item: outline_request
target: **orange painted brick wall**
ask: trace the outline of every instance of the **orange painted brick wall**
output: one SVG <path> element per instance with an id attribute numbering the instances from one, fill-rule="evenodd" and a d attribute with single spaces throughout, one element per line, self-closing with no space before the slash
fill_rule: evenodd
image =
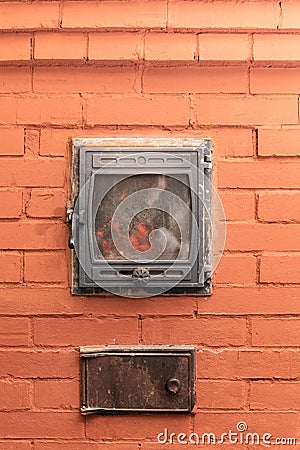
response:
<path id="1" fill-rule="evenodd" d="M 237 421 L 246 421 L 250 432 L 268 432 L 277 437 L 295 437 L 299 433 L 300 391 L 300 133 L 299 110 L 300 74 L 300 2 L 296 0 L 208 0 L 117 0 L 7 1 L 0 1 L 0 382 L 0 450 L 101 450 L 108 447 L 114 450 L 149 450 L 157 448 L 156 435 L 166 427 L 174 433 L 235 431 Z M 139 299 L 71 297 L 69 286 L 69 256 L 65 210 L 69 198 L 70 144 L 72 137 L 119 137 L 123 136 L 211 137 L 213 141 L 216 182 L 227 216 L 227 240 L 223 258 L 214 278 L 214 294 L 208 299 L 194 297 Z M 192 344 L 197 346 L 197 406 L 193 415 L 154 415 L 150 416 L 84 417 L 79 414 L 79 346 L 106 344 Z"/>

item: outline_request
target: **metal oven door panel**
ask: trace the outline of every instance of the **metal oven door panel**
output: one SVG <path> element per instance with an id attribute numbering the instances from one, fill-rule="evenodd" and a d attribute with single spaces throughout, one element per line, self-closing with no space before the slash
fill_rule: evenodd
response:
<path id="1" fill-rule="evenodd" d="M 186 413 L 191 412 L 195 402 L 194 384 L 195 380 L 195 348 L 186 346 L 178 347 L 169 346 L 163 347 L 141 347 L 136 348 L 122 347 L 106 347 L 97 349 L 81 348 L 81 364 L 82 382 L 81 410 L 83 414 L 100 413 L 114 414 L 131 413 L 169 412 Z"/>

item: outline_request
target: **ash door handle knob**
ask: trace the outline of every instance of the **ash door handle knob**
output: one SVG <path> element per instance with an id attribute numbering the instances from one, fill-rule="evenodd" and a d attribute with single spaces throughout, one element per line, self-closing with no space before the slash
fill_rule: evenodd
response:
<path id="1" fill-rule="evenodd" d="M 178 379 L 174 378 L 170 378 L 172 379 L 168 379 L 165 386 L 167 391 L 173 394 L 177 394 L 180 392 L 181 388 L 181 383 Z"/>

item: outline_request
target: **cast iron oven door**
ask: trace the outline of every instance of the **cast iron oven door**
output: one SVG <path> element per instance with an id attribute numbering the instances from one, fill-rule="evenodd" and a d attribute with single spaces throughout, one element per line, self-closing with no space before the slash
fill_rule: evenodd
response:
<path id="1" fill-rule="evenodd" d="M 93 348 L 83 347 L 80 352 L 81 362 L 81 410 L 83 414 L 94 414 L 157 413 L 190 413 L 195 405 L 195 348 L 190 346 L 157 346 L 119 347 L 111 347 Z"/>
<path id="2" fill-rule="evenodd" d="M 115 294 L 133 297 L 144 297 L 166 293 L 171 294 L 184 293 L 209 294 L 211 278 L 210 205 L 211 192 L 210 187 L 211 163 L 210 142 L 206 140 L 176 140 L 176 144 L 185 144 L 180 147 L 170 146 L 170 140 L 159 139 L 160 146 L 151 145 L 151 140 L 138 140 L 140 146 L 132 148 L 130 140 L 126 139 L 127 147 L 107 146 L 105 140 L 73 139 L 73 194 L 74 208 L 71 220 L 72 228 L 70 243 L 74 249 L 73 282 L 72 290 L 74 294 L 98 294 L 106 291 Z"/>

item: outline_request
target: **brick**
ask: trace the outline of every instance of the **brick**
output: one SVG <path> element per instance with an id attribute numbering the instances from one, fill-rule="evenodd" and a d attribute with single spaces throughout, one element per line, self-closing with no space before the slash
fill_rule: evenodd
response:
<path id="1" fill-rule="evenodd" d="M 11 128 L 0 128 L 0 138 L 1 142 L 0 151 L 0 155 L 24 155 L 24 132 L 23 128 L 17 128 L 13 127 Z"/>
<path id="2" fill-rule="evenodd" d="M 53 59 L 62 59 L 69 60 L 67 59 L 79 60 L 87 57 L 87 45 L 86 36 L 82 33 L 72 33 L 50 32 L 37 32 L 35 36 L 34 59 L 44 59 L 48 60 Z"/>
<path id="3" fill-rule="evenodd" d="M 1 441 L 0 444 L 0 450 L 30 450 L 32 449 L 30 441 L 23 441 L 18 440 L 18 441 L 7 440 L 5 441 Z"/>
<path id="4" fill-rule="evenodd" d="M 197 406 L 201 409 L 228 409 L 232 410 L 237 409 L 242 409 L 246 406 L 247 394 L 247 386 L 244 382 L 238 381 L 228 381 L 206 380 L 198 380 L 197 385 Z"/>
<path id="5" fill-rule="evenodd" d="M 24 34 L 8 33 L 6 34 L 0 34 L 0 61 L 23 61 L 31 59 L 31 34 Z"/>
<path id="6" fill-rule="evenodd" d="M 258 154 L 261 156 L 300 156 L 300 152 L 299 148 L 300 144 L 300 129 L 259 129 L 258 140 Z"/>
<path id="7" fill-rule="evenodd" d="M 227 254 L 222 256 L 219 266 L 217 268 L 215 279 L 217 283 L 242 284 L 256 284 L 256 259 L 254 256 L 246 254 L 242 255 L 229 255 Z"/>
<path id="8" fill-rule="evenodd" d="M 299 61 L 300 41 L 300 35 L 292 34 L 281 34 L 254 34 L 253 39 L 253 56 L 255 61 L 273 60 L 274 61 Z"/>
<path id="9" fill-rule="evenodd" d="M 114 138 L 116 132 L 114 129 L 104 128 L 95 128 L 90 129 L 74 128 L 67 128 L 63 129 L 59 128 L 45 128 L 41 129 L 40 155 L 45 156 L 64 156 L 69 154 L 71 145 L 72 138 L 79 137 L 81 138 L 86 137 L 96 138 L 103 137 L 110 137 Z M 133 136 L 132 131 L 122 130 L 120 128 L 118 135 L 121 136 Z M 121 67 L 120 72 L 121 74 Z"/>
<path id="10" fill-rule="evenodd" d="M 5 250 L 40 249 L 65 249 L 67 240 L 67 227 L 63 224 L 38 221 L 32 221 L 30 222 L 8 222 L 0 223 L 0 247 Z"/>
<path id="11" fill-rule="evenodd" d="M 198 124 L 247 125 L 259 125 L 294 124 L 298 124 L 298 109 L 296 96 L 292 97 L 287 96 L 283 97 L 245 96 L 230 96 L 220 95 L 216 96 L 200 95 L 195 97 L 195 107 L 196 119 Z"/>
<path id="12" fill-rule="evenodd" d="M 19 218 L 22 213 L 22 190 L 18 189 L 0 189 L 0 218 Z"/>
<path id="13" fill-rule="evenodd" d="M 100 448 L 98 443 L 89 441 L 80 442 L 78 441 L 72 441 L 68 440 L 63 442 L 61 441 L 57 442 L 45 441 L 37 441 L 35 444 L 35 450 L 99 450 Z M 113 446 L 114 450 L 117 445 L 116 443 L 111 444 L 105 443 L 106 448 Z M 122 448 L 121 450 L 124 450 L 124 444 L 121 444 Z M 131 443 L 131 447 L 133 447 L 132 445 Z"/>
<path id="14" fill-rule="evenodd" d="M 22 438 L 62 438 L 68 436 L 84 438 L 84 418 L 77 413 L 65 412 L 49 412 L 27 411 L 19 411 L 15 412 L 0 412 L 0 419 L 3 426 L 3 437 Z M 22 427 L 17 427 L 16 424 L 22 424 Z"/>
<path id="15" fill-rule="evenodd" d="M 138 305 L 135 299 L 114 297 L 108 298 L 102 298 L 100 302 L 98 297 L 94 297 L 86 298 L 86 308 L 87 314 L 91 313 L 95 316 L 123 315 L 127 316 L 132 315 L 137 316 L 142 313 L 143 317 L 154 315 L 152 314 L 155 309 L 155 314 L 164 315 L 169 315 L 171 310 L 173 316 L 192 315 L 196 309 L 196 301 L 195 297 L 191 296 L 176 297 L 176 301 L 174 301 L 174 297 L 158 297 L 148 298 L 146 302 L 140 302 Z M 1 301 L 0 303 L 0 309 L 1 307 Z"/>
<path id="16" fill-rule="evenodd" d="M 235 250 L 248 251 L 252 250 L 269 251 L 291 251 L 300 250 L 300 227 L 293 224 L 263 224 L 259 223 L 255 224 L 236 224 L 232 223 L 227 225 L 227 237 L 225 246 L 226 250 Z"/>
<path id="17" fill-rule="evenodd" d="M 7 376 L 8 372 L 12 377 L 25 378 L 74 378 L 79 377 L 78 354 L 79 353 L 72 350 L 65 351 L 61 349 L 59 350 L 14 350 L 11 349 L 7 350 L 0 350 L 0 372 L 1 376 Z"/>
<path id="18" fill-rule="evenodd" d="M 82 119 L 81 112 L 81 100 L 79 96 L 58 96 L 26 95 L 21 96 L 5 96 L 0 97 L 0 123 L 5 125 L 8 124 L 52 124 L 60 125 L 81 124 Z"/>
<path id="19" fill-rule="evenodd" d="M 272 160 L 246 161 L 222 161 L 218 163 L 218 169 L 219 187 L 224 188 L 228 187 L 233 188 L 295 188 L 300 187 L 299 176 L 300 164 L 297 162 L 278 160 Z"/>
<path id="20" fill-rule="evenodd" d="M 31 92 L 31 72 L 29 67 L 0 67 L 0 93 L 16 93 Z"/>
<path id="21" fill-rule="evenodd" d="M 89 33 L 89 45 L 88 56 L 89 60 L 135 60 L 142 59 L 144 51 L 143 46 L 143 41 L 144 37 L 141 33 L 120 32 L 96 33 Z M 122 69 L 119 66 L 118 69 Z"/>
<path id="22" fill-rule="evenodd" d="M 193 344 L 215 346 L 234 346 L 246 344 L 246 323 L 244 319 L 230 318 L 202 318 L 192 319 L 184 318 L 180 319 L 168 318 L 164 319 L 152 318 L 147 318 L 143 320 L 143 343 L 147 344 L 165 344 L 169 342 L 176 344 Z M 218 330 L 217 334 L 214 330 Z"/>
<path id="23" fill-rule="evenodd" d="M 295 347 L 299 347 L 300 339 L 300 332 L 299 319 L 295 318 L 291 319 L 287 318 L 280 319 L 270 318 L 252 318 L 252 342 L 253 346 L 266 346 L 270 347 L 275 346 L 281 347 L 286 346 Z"/>
<path id="24" fill-rule="evenodd" d="M 237 431 L 237 424 L 241 421 L 248 425 L 248 430 L 243 434 L 244 440 L 247 435 L 246 433 L 256 433 L 260 435 L 261 443 L 264 433 L 269 433 L 274 436 L 296 436 L 297 428 L 297 412 L 259 412 L 253 411 L 227 412 L 218 412 L 200 412 L 195 417 L 195 430 L 201 430 L 201 433 L 209 433 L 213 431 L 219 437 L 223 432 L 228 433 L 228 430 L 232 430 Z M 253 444 L 252 447 L 255 448 L 257 444 Z M 251 435 L 249 444 L 251 444 Z"/>
<path id="25" fill-rule="evenodd" d="M 136 91 L 135 82 L 136 84 L 136 69 L 133 67 L 87 67 L 38 67 L 34 69 L 34 91 L 38 93 L 55 93 L 59 92 L 66 93 L 99 92 L 124 93 Z"/>
<path id="26" fill-rule="evenodd" d="M 40 154 L 43 156 L 64 156 L 70 143 L 71 137 L 73 136 L 74 130 L 54 129 L 41 129 L 40 148 Z"/>
<path id="27" fill-rule="evenodd" d="M 299 28 L 300 25 L 299 20 L 299 4 L 297 1 L 293 0 L 285 0 L 282 4 L 282 16 L 280 28 Z"/>
<path id="28" fill-rule="evenodd" d="M 197 445 L 198 448 L 202 450 L 208 445 L 208 438 L 209 437 L 205 436 L 205 441 L 203 444 L 201 443 L 202 439 L 202 433 L 198 431 L 199 438 L 199 442 L 197 442 L 196 435 L 192 433 L 191 436 L 185 432 L 186 436 L 180 436 L 180 432 L 176 433 L 174 432 L 175 436 L 171 434 L 173 430 L 168 429 L 166 433 L 164 430 L 162 430 L 163 434 L 161 438 L 161 444 L 159 442 L 158 446 L 163 444 L 163 439 L 167 439 L 167 441 L 164 445 L 167 448 L 171 448 L 175 450 L 179 450 L 182 449 L 182 445 L 186 445 L 186 447 Z M 147 441 L 142 444 L 142 450 L 153 450 L 157 448 L 157 444 L 154 438 L 153 442 L 147 442 Z M 221 450 L 221 447 L 224 447 L 224 443 L 222 444 L 212 444 L 212 441 L 210 445 L 214 445 L 215 449 Z M 240 445 L 235 445 L 236 450 L 243 450 L 243 447 Z M 167 438 L 164 437 L 167 432 Z M 183 443 L 186 441 L 186 444 Z M 156 439 L 158 441 L 157 436 Z"/>
<path id="29" fill-rule="evenodd" d="M 37 5 L 33 3 L 11 1 L 13 2 L 3 2 L 0 14 L 0 29 L 24 29 L 47 28 L 58 28 L 59 24 L 59 2 L 57 1 L 52 2 L 42 1 Z"/>
<path id="30" fill-rule="evenodd" d="M 153 307 L 156 313 L 167 315 L 172 308 L 172 315 L 176 316 L 185 315 L 192 315 L 197 308 L 197 301 L 195 297 L 176 297 L 176 302 L 173 297 L 157 297 L 147 299 L 147 302 L 137 303 L 135 299 L 116 297 L 104 297 L 100 299 L 99 297 L 78 297 L 71 295 L 69 287 L 49 287 L 33 285 L 34 286 L 12 287 L 1 286 L 0 291 L 0 314 L 10 315 L 15 316 L 15 304 L 18 303 L 18 314 L 36 316 L 53 314 L 58 315 L 73 315 L 92 314 L 96 317 L 111 316 L 137 316 L 142 313 L 145 316 L 153 315 Z"/>
<path id="31" fill-rule="evenodd" d="M 34 286 L 10 287 L 2 287 L 0 290 L 0 313 L 9 316 L 14 316 L 16 313 L 15 305 L 18 304 L 18 314 L 36 316 L 53 314 L 62 315 L 82 315 L 84 311 L 84 302 L 82 298 L 71 295 L 69 288 L 54 287 L 49 287 L 33 285 Z"/>
<path id="32" fill-rule="evenodd" d="M 296 191 L 285 191 L 283 192 L 273 191 L 271 192 L 264 192 L 259 194 L 258 207 L 258 216 L 261 221 L 272 222 L 300 222 L 300 213 L 299 208 L 294 207 L 300 203 L 300 192 Z"/>
<path id="33" fill-rule="evenodd" d="M 27 203 L 26 212 L 27 216 L 37 218 L 45 218 L 49 217 L 56 218 L 64 218 L 66 214 L 66 195 L 64 191 L 56 189 L 31 189 L 30 197 Z"/>
<path id="34" fill-rule="evenodd" d="M 195 34 L 179 33 L 151 33 L 145 35 L 145 59 L 155 61 L 162 60 L 167 60 L 192 61 L 197 59 L 197 37 Z"/>
<path id="35" fill-rule="evenodd" d="M 189 415 L 175 415 L 167 414 L 159 415 L 151 415 L 115 416 L 113 421 L 108 419 L 104 416 L 90 417 L 86 424 L 86 432 L 87 438 L 91 439 L 104 440 L 109 439 L 116 442 L 122 435 L 122 439 L 138 441 L 137 440 L 151 439 L 151 441 L 156 438 L 157 434 L 163 431 L 165 427 L 171 430 L 183 430 L 187 432 L 191 431 L 191 420 Z M 128 448 L 132 448 L 132 443 L 130 443 Z"/>
<path id="36" fill-rule="evenodd" d="M 278 23 L 280 10 L 279 5 L 265 1 L 256 1 L 237 3 L 233 1 L 219 2 L 206 2 L 180 1 L 172 0 L 169 4 L 169 15 L 168 26 L 176 28 L 227 28 L 231 29 L 236 28 L 272 28 L 276 29 Z"/>
<path id="37" fill-rule="evenodd" d="M 103 2 L 91 1 L 87 3 L 83 1 L 70 1 L 64 4 L 62 26 L 64 28 L 158 28 L 166 26 L 167 1 L 162 1 L 158 2 L 154 1 L 140 1 L 137 0 L 125 3 L 121 1 L 107 1 Z"/>
<path id="38" fill-rule="evenodd" d="M 34 400 L 36 408 L 53 408 L 58 409 L 63 408 L 67 409 L 74 408 L 79 408 L 80 401 L 79 400 L 79 390 L 78 381 L 68 380 L 36 380 L 34 386 Z"/>
<path id="39" fill-rule="evenodd" d="M 250 71 L 250 92 L 253 94 L 277 94 L 275 93 L 289 94 L 298 93 L 300 89 L 300 81 L 299 83 L 300 70 L 297 68 L 251 68 Z"/>
<path id="40" fill-rule="evenodd" d="M 279 349 L 265 349 L 255 350 L 251 349 L 235 350 L 226 349 L 217 351 L 207 350 L 201 350 L 197 356 L 197 371 L 198 377 L 211 379 L 210 378 L 221 379 L 225 378 L 234 379 L 276 379 L 284 378 L 291 379 L 298 378 L 300 371 L 300 352 L 295 350 Z"/>
<path id="41" fill-rule="evenodd" d="M 213 295 L 208 301 L 204 299 L 199 299 L 198 304 L 198 314 L 214 314 L 219 315 L 229 314 L 233 315 L 270 314 L 299 314 L 300 310 L 299 298 L 300 292 L 300 287 L 284 286 L 271 286 L 259 285 L 255 287 L 242 287 L 224 286 L 216 288 Z"/>
<path id="42" fill-rule="evenodd" d="M 0 277 L 0 282 L 5 283 L 16 283 L 21 281 L 22 258 L 21 254 L 17 253 L 7 252 L 3 252 L 5 253 L 0 253 L 0 264 L 1 268 Z"/>
<path id="43" fill-rule="evenodd" d="M 212 138 L 213 148 L 217 155 L 221 156 L 232 157 L 242 157 L 253 156 L 254 152 L 254 147 L 253 130 L 245 128 L 236 128 L 232 127 L 216 128 L 215 127 L 207 130 L 206 136 L 210 136 Z"/>
<path id="44" fill-rule="evenodd" d="M 111 442 L 109 441 L 105 442 L 99 441 L 97 442 L 93 441 L 73 440 L 69 439 L 64 441 L 60 440 L 54 442 L 50 440 L 39 440 L 35 442 L 35 450 L 98 450 L 103 450 L 107 449 L 120 450 L 126 450 L 130 449 L 134 450 L 138 450 L 138 443 L 134 442 L 128 442 L 124 441 L 118 442 Z"/>
<path id="45" fill-rule="evenodd" d="M 151 67 L 145 70 L 143 81 L 143 90 L 147 93 L 216 93 L 225 92 L 242 93 L 248 91 L 247 69 L 238 67 Z"/>
<path id="46" fill-rule="evenodd" d="M 255 221 L 255 197 L 253 193 L 246 192 L 232 191 L 222 191 L 218 193 L 224 209 L 226 219 L 230 221 Z"/>
<path id="47" fill-rule="evenodd" d="M 250 390 L 250 409 L 262 410 L 266 409 L 273 410 L 299 410 L 300 382 L 282 382 L 252 382 Z"/>
<path id="48" fill-rule="evenodd" d="M 228 128 L 208 128 L 194 129 L 188 128 L 180 129 L 166 129 L 162 127 L 156 127 L 155 132 L 156 136 L 167 137 L 201 137 L 205 138 L 212 137 L 215 151 L 221 154 L 226 152 L 235 156 L 244 155 L 248 152 L 253 152 L 252 147 L 252 129 Z M 71 140 L 75 137 L 96 138 L 102 137 L 109 138 L 115 138 L 116 134 L 114 127 L 96 127 L 90 128 L 41 128 L 41 155 L 63 156 L 70 151 Z M 138 128 L 132 127 L 119 127 L 118 132 L 118 137 L 136 137 L 137 133 L 141 137 L 153 137 L 153 128 L 149 127 Z"/>
<path id="49" fill-rule="evenodd" d="M 30 159 L 8 158 L 2 158 L 0 172 L 0 182 L 2 186 L 6 186 L 12 185 L 32 187 L 47 186 L 59 187 L 64 185 L 65 178 L 64 175 L 65 171 L 64 162 L 56 159 Z"/>
<path id="50" fill-rule="evenodd" d="M 213 61 L 244 61 L 250 58 L 251 56 L 250 37 L 246 34 L 232 34 L 228 33 L 224 34 L 216 33 L 203 33 L 198 35 L 199 45 L 199 56 L 200 60 Z"/>
<path id="51" fill-rule="evenodd" d="M 150 96 L 118 96 L 114 95 L 97 98 L 93 97 L 85 97 L 85 110 L 86 122 L 89 124 L 94 124 L 143 125 L 188 125 L 190 117 L 190 106 L 188 97 L 178 96 L 166 96 L 162 95 Z"/>
<path id="52" fill-rule="evenodd" d="M 98 344 L 114 344 L 118 343 L 127 344 L 138 344 L 138 321 L 134 318 L 129 319 L 125 318 L 114 319 L 110 318 L 102 319 L 94 319 L 90 318 L 86 319 L 79 318 L 67 319 L 45 319 L 34 319 L 34 340 L 36 344 L 49 345 L 82 345 L 93 345 L 96 339 Z"/>
<path id="53" fill-rule="evenodd" d="M 16 381 L 10 382 L 12 381 L 2 380 L 0 383 L 0 410 L 5 410 L 9 411 L 29 409 L 30 405 L 30 383 L 22 381 L 23 382 Z M 1 444 L 0 447 L 1 450 Z"/>
<path id="54" fill-rule="evenodd" d="M 67 282 L 67 276 L 68 268 L 66 260 L 66 256 L 64 252 L 56 253 L 25 253 L 24 262 L 24 282 L 43 282 L 47 283 L 56 282 Z"/>
<path id="55" fill-rule="evenodd" d="M 34 157 L 39 155 L 40 139 L 40 130 L 30 129 L 26 128 L 25 131 L 25 150 L 26 156 L 30 156 L 29 155 Z"/>
<path id="56" fill-rule="evenodd" d="M 300 277 L 300 254 L 272 254 L 266 255 L 264 254 L 261 259 L 260 270 L 260 283 L 299 283 Z"/>
<path id="57" fill-rule="evenodd" d="M 29 339 L 29 320 L 25 318 L 10 318 L 0 317 L 0 345 L 11 346 L 17 346 L 28 345 Z"/>

